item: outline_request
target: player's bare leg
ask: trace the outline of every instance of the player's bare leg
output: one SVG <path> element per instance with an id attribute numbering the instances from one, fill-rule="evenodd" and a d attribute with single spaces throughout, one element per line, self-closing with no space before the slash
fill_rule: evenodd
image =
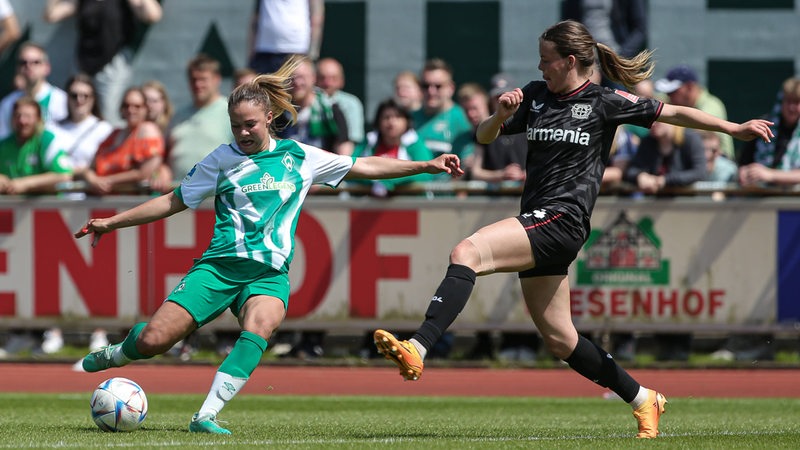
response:
<path id="1" fill-rule="evenodd" d="M 574 370 L 590 380 L 613 391 L 634 408 L 634 416 L 637 420 L 639 432 L 636 436 L 643 438 L 657 437 L 659 420 L 664 411 L 666 399 L 662 394 L 642 386 L 620 367 L 606 351 L 578 334 L 572 321 L 570 308 L 569 281 L 565 275 L 525 278 L 521 279 L 523 293 L 530 313 L 545 343 L 552 354 L 568 363 Z"/>

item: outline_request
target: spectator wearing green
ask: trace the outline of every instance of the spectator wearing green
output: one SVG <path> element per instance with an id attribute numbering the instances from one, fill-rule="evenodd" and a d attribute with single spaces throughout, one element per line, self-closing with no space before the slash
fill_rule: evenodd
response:
<path id="1" fill-rule="evenodd" d="M 337 105 L 345 117 L 347 123 L 348 135 L 349 140 L 355 143 L 361 143 L 364 139 L 365 135 L 364 118 L 364 109 L 363 104 L 357 96 L 343 90 L 345 83 L 345 78 L 344 69 L 341 63 L 333 58 L 323 58 L 317 62 L 317 86 L 322 90 L 329 100 Z"/>
<path id="2" fill-rule="evenodd" d="M 317 87 L 317 74 L 313 63 L 307 57 L 297 67 L 293 75 L 291 89 L 292 103 L 297 106 L 298 117 L 296 123 L 291 123 L 286 115 L 276 118 L 279 130 L 277 137 L 281 139 L 292 139 L 305 144 L 314 146 L 341 155 L 352 155 L 354 148 L 354 142 L 349 138 L 347 120 L 339 106 L 329 98 L 322 90 Z"/>
<path id="3" fill-rule="evenodd" d="M 388 99 L 378 104 L 373 124 L 374 131 L 368 133 L 365 140 L 355 148 L 353 157 L 378 156 L 395 159 L 415 161 L 426 161 L 433 158 L 433 154 L 418 137 L 417 133 L 412 129 L 410 113 L 393 99 Z M 388 195 L 399 185 L 415 182 L 424 182 L 432 179 L 432 175 L 425 173 L 399 178 L 359 182 L 372 184 L 371 194 L 378 197 L 384 197 Z"/>
<path id="4" fill-rule="evenodd" d="M 66 152 L 58 146 L 55 135 L 44 128 L 40 104 L 33 98 L 28 96 L 22 96 L 14 103 L 11 117 L 12 133 L 0 142 L 0 194 L 54 193 L 56 183 L 70 181 L 72 169 Z"/>
<path id="5" fill-rule="evenodd" d="M 436 155 L 450 153 L 458 155 L 462 161 L 467 159 L 473 152 L 473 146 L 470 138 L 464 139 L 465 134 L 468 138 L 472 133 L 472 128 L 462 108 L 454 102 L 453 97 L 455 90 L 451 67 L 442 59 L 435 58 L 427 61 L 423 68 L 420 79 L 423 92 L 423 107 L 412 113 L 413 126 L 426 146 Z"/>

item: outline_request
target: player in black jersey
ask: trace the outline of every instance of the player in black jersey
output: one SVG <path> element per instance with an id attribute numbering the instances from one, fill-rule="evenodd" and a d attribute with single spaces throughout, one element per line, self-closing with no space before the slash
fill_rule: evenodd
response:
<path id="1" fill-rule="evenodd" d="M 521 214 L 486 226 L 461 242 L 452 250 L 446 275 L 431 301 L 425 320 L 410 341 L 400 341 L 384 330 L 376 330 L 374 337 L 378 351 L 398 365 L 405 380 L 415 380 L 421 376 L 425 354 L 455 319 L 468 300 L 477 276 L 500 272 L 519 272 L 523 296 L 531 316 L 549 351 L 583 376 L 613 391 L 632 406 L 638 423 L 638 437 L 652 438 L 658 435 L 658 425 L 666 400 L 659 392 L 643 387 L 615 362 L 607 352 L 577 333 L 571 317 L 568 266 L 576 257 L 590 232 L 590 219 L 617 126 L 627 123 L 648 127 L 656 120 L 680 126 L 723 132 L 744 140 L 759 138 L 769 141 L 772 136 L 768 121 L 758 119 L 738 124 L 719 119 L 696 109 L 666 104 L 657 100 L 640 98 L 627 92 L 600 87 L 589 81 L 597 53 L 601 69 L 609 79 L 630 87 L 652 74 L 651 52 L 645 51 L 630 59 L 622 58 L 606 45 L 596 42 L 583 25 L 573 21 L 562 21 L 548 28 L 539 39 L 540 62 L 538 66 L 544 81 L 535 81 L 501 95 L 498 110 L 478 126 L 477 137 L 480 142 L 489 143 L 501 134 L 525 133 L 528 141 L 527 176 L 521 200 Z"/>

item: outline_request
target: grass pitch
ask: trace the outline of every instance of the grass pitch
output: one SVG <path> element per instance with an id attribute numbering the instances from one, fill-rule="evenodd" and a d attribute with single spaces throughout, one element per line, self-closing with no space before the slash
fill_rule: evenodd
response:
<path id="1" fill-rule="evenodd" d="M 393 397 L 331 397 L 246 395 L 236 398 L 219 417 L 234 434 L 227 436 L 189 434 L 188 421 L 205 397 L 196 395 L 149 395 L 149 415 L 141 429 L 130 433 L 104 433 L 95 426 L 90 417 L 87 394 L 0 394 L 0 448 L 202 448 L 249 449 L 261 447 L 347 449 L 395 448 L 399 449 L 574 448 L 611 449 L 651 447 L 699 449 L 800 448 L 800 399 L 700 399 L 670 398 L 661 426 L 662 437 L 645 442 L 634 439 L 636 426 L 629 407 L 619 400 L 611 401 L 598 398 L 525 398 Z"/>

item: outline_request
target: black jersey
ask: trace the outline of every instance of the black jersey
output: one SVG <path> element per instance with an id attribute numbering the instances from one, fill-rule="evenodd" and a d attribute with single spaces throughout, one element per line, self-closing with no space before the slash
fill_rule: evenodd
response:
<path id="1" fill-rule="evenodd" d="M 649 128 L 659 115 L 664 104 L 657 100 L 640 98 L 624 91 L 617 91 L 587 82 L 576 90 L 564 95 L 557 95 L 548 90 L 544 81 L 532 81 L 522 89 L 524 98 L 517 112 L 504 123 L 501 130 L 502 134 L 525 133 L 528 141 L 526 164 L 527 175 L 521 201 L 521 212 L 528 212 L 537 207 L 546 206 L 550 209 L 575 215 L 582 220 L 586 233 L 590 230 L 589 219 L 595 203 L 616 130 L 618 125 L 628 123 Z"/>

